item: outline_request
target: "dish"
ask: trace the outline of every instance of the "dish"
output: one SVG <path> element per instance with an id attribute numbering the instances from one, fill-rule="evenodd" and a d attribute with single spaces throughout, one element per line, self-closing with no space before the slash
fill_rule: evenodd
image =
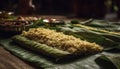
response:
<path id="1" fill-rule="evenodd" d="M 23 31 L 21 35 L 22 36 L 15 36 L 13 37 L 13 41 L 21 45 L 22 46 L 27 47 L 27 48 L 32 50 L 35 51 L 48 55 L 50 55 L 52 57 L 56 57 L 70 55 L 70 54 L 73 55 L 79 55 L 88 54 L 100 52 L 104 49 L 99 45 L 95 43 L 92 43 L 85 41 L 82 40 L 73 36 L 63 34 L 62 32 L 57 32 L 53 30 L 42 28 L 32 28 L 30 29 L 28 30 L 30 31 Z M 46 45 L 43 45 L 44 44 Z"/>
<path id="2" fill-rule="evenodd" d="M 30 26 L 34 23 L 27 21 L 23 21 L 9 20 L 5 21 L 7 20 L 4 21 L 3 19 L 1 22 L 0 20 L 0 31 L 5 32 L 12 32 L 10 33 L 15 32 L 20 32 L 24 30 L 28 30 L 29 29 L 29 25 Z"/>

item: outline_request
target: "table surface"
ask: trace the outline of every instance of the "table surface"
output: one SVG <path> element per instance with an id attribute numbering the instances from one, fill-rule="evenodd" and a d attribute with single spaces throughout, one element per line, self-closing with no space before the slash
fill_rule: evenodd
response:
<path id="1" fill-rule="evenodd" d="M 35 66 L 33 66 L 33 65 L 26 62 L 25 62 L 19 58 L 13 55 L 9 52 L 6 50 L 0 45 L 0 69 L 39 69 Z"/>

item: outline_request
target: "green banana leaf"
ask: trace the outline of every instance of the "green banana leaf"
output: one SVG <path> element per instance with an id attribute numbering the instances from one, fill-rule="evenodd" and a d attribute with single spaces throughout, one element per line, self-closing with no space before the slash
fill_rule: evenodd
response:
<path id="1" fill-rule="evenodd" d="M 107 69 L 120 69 L 120 54 L 109 54 L 111 53 L 107 54 L 109 53 L 105 53 L 103 54 L 99 57 L 96 59 L 96 63 L 100 64 L 101 66 L 101 67 L 105 67 Z M 111 67 L 111 68 L 108 67 L 112 66 Z M 101 65 L 102 63 L 103 65 Z"/>
<path id="2" fill-rule="evenodd" d="M 103 28 L 108 27 L 112 27 L 114 26 L 110 26 L 108 22 L 102 21 L 98 21 L 94 20 L 94 21 L 88 24 L 83 24 L 85 25 L 93 27 L 98 27 Z"/>
<path id="3" fill-rule="evenodd" d="M 119 48 L 120 42 L 119 44 L 120 40 L 120 36 L 116 35 L 113 35 L 105 33 L 98 32 L 91 30 L 90 30 L 83 28 L 78 27 L 70 25 L 71 24 L 67 25 L 69 24 L 66 25 L 61 27 L 61 26 L 55 28 L 53 29 L 64 33 L 68 35 L 72 35 L 81 39 L 86 40 L 90 42 L 94 42 L 103 46 L 104 46 L 106 51 L 109 50 L 110 50 L 114 49 L 119 50 Z"/>
<path id="4" fill-rule="evenodd" d="M 99 63 L 96 62 L 96 58 L 97 60 L 101 55 L 100 53 L 93 55 L 79 57 L 74 59 L 70 59 L 69 61 L 64 60 L 64 62 L 57 62 L 57 63 L 52 61 L 47 57 L 43 56 L 40 54 L 38 54 L 36 53 L 21 47 L 19 45 L 13 44 L 11 43 L 11 39 L 7 39 L 3 40 L 0 40 L 1 44 L 3 44 L 5 49 L 6 49 L 15 55 L 24 60 L 27 62 L 29 62 L 33 64 L 39 66 L 37 67 L 41 67 L 45 69 L 101 69 L 101 67 L 102 63 L 100 66 Z M 111 65 L 115 65 L 116 64 L 115 68 L 116 66 L 116 68 L 119 67 L 119 64 L 115 63 L 117 60 L 114 60 L 114 63 Z M 110 54 L 116 56 L 116 54 L 112 53 Z M 106 67 L 103 67 L 102 69 L 106 69 Z M 108 54 L 104 54 L 105 52 L 103 53 L 102 54 L 106 55 Z M 109 69 L 112 67 L 110 66 L 109 66 Z M 119 56 L 116 58 L 120 58 Z"/>
<path id="5" fill-rule="evenodd" d="M 83 24 L 91 27 L 102 29 L 104 30 L 113 31 L 120 32 L 120 24 L 116 22 L 111 22 L 103 20 L 95 20 L 87 24 Z"/>
<path id="6" fill-rule="evenodd" d="M 12 37 L 13 42 L 19 44 L 19 45 L 27 48 L 33 50 L 31 51 L 35 51 L 43 54 L 44 55 L 50 56 L 54 58 L 58 58 L 56 59 L 60 58 L 70 55 L 70 53 L 68 52 L 57 49 L 47 46 L 49 45 L 39 43 L 33 40 L 30 40 L 26 38 L 25 37 L 20 35 L 17 35 Z"/>
<path id="7" fill-rule="evenodd" d="M 59 27 L 59 30 L 58 31 L 62 32 L 68 35 L 72 35 L 83 40 L 86 40 L 90 42 L 94 42 L 105 47 L 105 48 L 109 48 L 105 50 L 108 50 L 112 48 L 110 47 L 114 47 L 119 45 L 117 42 L 112 40 L 112 39 L 105 37 L 105 33 L 104 36 L 99 33 L 92 31 L 87 30 L 82 28 L 73 27 L 72 29 L 68 27 Z M 118 39 L 119 41 L 118 37 L 117 36 L 115 40 L 117 40 Z M 115 38 L 114 36 L 113 38 Z M 102 34 L 103 34 L 103 33 L 102 32 Z M 106 36 L 107 36 L 107 35 L 106 34 Z"/>

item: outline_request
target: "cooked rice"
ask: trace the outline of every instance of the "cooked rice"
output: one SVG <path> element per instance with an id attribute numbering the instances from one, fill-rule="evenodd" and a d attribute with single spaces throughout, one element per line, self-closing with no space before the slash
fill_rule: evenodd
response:
<path id="1" fill-rule="evenodd" d="M 62 50 L 67 51 L 73 54 L 79 54 L 88 52 L 89 53 L 93 53 L 98 52 L 103 50 L 103 48 L 97 44 L 96 43 L 92 43 L 85 41 L 81 40 L 80 38 L 76 38 L 76 37 L 70 35 L 66 35 L 61 32 L 57 32 L 54 30 L 47 29 L 41 28 L 33 28 L 28 31 L 25 31 L 21 34 L 24 36 L 28 38 L 44 44 L 48 44 L 46 45 L 57 48 Z"/>

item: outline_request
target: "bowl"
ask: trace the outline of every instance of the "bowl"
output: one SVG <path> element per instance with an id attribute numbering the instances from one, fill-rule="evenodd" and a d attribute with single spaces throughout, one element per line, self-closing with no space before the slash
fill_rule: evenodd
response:
<path id="1" fill-rule="evenodd" d="M 17 33 L 19 33 L 23 31 L 24 30 L 28 30 L 33 23 L 29 21 L 23 21 L 9 20 L 1 20 L 0 23 L 0 31 L 3 32 Z"/>

